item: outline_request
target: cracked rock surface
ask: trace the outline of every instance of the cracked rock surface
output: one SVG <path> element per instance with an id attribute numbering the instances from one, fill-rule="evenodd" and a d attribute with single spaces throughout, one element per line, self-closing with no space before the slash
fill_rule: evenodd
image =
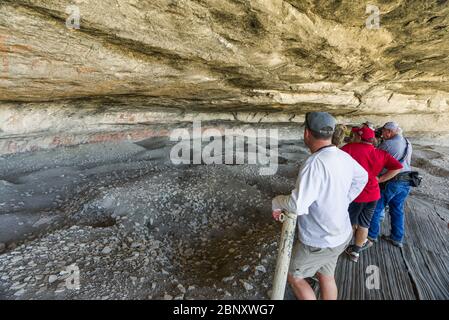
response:
<path id="1" fill-rule="evenodd" d="M 4 0 L 0 5 L 0 137 L 16 139 L 0 143 L 0 153 L 32 150 L 39 145 L 79 144 L 75 137 L 93 131 L 119 131 L 128 129 L 122 125 L 191 121 L 195 119 L 246 122 L 302 122 L 304 113 L 310 110 L 323 109 L 343 117 L 364 116 L 380 120 L 386 114 L 394 116 L 406 130 L 435 134 L 449 132 L 448 121 L 449 6 L 447 0 L 429 1 L 414 0 L 370 1 L 380 9 L 380 29 L 367 29 L 366 1 L 284 0 L 209 0 L 205 1 L 169 0 L 141 1 L 129 0 L 73 1 L 80 11 L 81 23 L 79 30 L 67 29 L 67 0 Z M 29 146 L 21 148 L 19 139 L 27 139 Z M 124 134 L 120 139 L 137 140 Z"/>

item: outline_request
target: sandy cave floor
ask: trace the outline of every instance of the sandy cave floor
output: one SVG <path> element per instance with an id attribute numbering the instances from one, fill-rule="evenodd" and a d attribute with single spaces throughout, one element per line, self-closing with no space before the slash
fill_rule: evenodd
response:
<path id="1" fill-rule="evenodd" d="M 271 199 L 274 195 L 289 192 L 294 184 L 299 166 L 308 152 L 298 141 L 283 141 L 280 145 L 280 161 L 278 173 L 273 176 L 260 176 L 256 165 L 172 165 L 168 158 L 171 144 L 163 138 L 153 138 L 137 144 L 127 142 L 111 144 L 85 145 L 0 157 L 0 243 L 5 245 L 0 256 L 0 299 L 268 299 L 273 278 L 280 225 L 270 219 Z M 415 143 L 414 166 L 425 174 L 424 186 L 413 191 L 407 206 L 408 211 L 406 247 L 402 250 L 380 243 L 355 266 L 342 256 L 337 271 L 341 299 L 449 299 L 449 247 L 447 243 L 449 215 L 449 148 L 441 146 L 422 146 Z M 364 271 L 369 263 L 395 269 L 381 280 L 385 285 L 379 290 L 367 290 L 364 286 Z M 66 289 L 66 267 L 73 264 L 80 269 L 80 290 Z M 436 238 L 424 239 L 430 230 L 420 230 L 429 224 Z M 437 283 L 430 285 L 425 271 Z M 415 228 L 418 218 L 426 221 Z M 386 219 L 384 231 L 389 227 Z"/>

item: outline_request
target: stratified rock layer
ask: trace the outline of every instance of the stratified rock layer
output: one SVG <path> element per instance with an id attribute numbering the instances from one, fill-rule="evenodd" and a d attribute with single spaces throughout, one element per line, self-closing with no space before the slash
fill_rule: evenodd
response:
<path id="1" fill-rule="evenodd" d="M 27 150 L 31 147 L 14 149 L 9 144 L 18 138 L 54 135 L 70 132 L 76 135 L 94 131 L 122 131 L 122 124 L 174 123 L 196 119 L 253 122 L 301 122 L 306 111 L 319 109 L 330 111 L 346 120 L 373 119 L 381 123 L 388 116 L 399 121 L 406 130 L 427 133 L 449 132 L 449 32 L 449 1 L 425 1 L 418 0 L 370 1 L 380 9 L 380 29 L 368 29 L 365 22 L 370 18 L 365 1 L 261 0 L 257 1 L 213 0 L 202 1 L 172 0 L 139 1 L 135 0 L 68 1 L 56 0 L 7 0 L 0 3 L 0 134 L 3 140 L 1 153 Z M 68 5 L 78 6 L 81 18 L 79 31 L 66 27 Z"/>

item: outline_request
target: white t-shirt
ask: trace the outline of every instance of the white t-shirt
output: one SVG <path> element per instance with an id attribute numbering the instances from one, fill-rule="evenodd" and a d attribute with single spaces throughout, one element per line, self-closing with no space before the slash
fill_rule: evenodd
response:
<path id="1" fill-rule="evenodd" d="M 356 162 L 350 155 L 334 146 L 322 149 L 308 157 L 300 170 L 295 188 L 289 196 L 278 196 L 272 201 L 273 209 L 283 209 L 289 212 L 296 212 L 298 216 L 298 228 L 300 241 L 307 245 L 322 248 L 332 248 L 342 245 L 349 238 L 352 231 L 348 210 L 348 206 L 363 190 L 368 180 L 368 175 L 365 169 Z"/>

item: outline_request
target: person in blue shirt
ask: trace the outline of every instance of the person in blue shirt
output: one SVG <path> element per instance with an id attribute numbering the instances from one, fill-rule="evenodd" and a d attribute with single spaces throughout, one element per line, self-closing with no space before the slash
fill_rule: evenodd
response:
<path id="1" fill-rule="evenodd" d="M 369 241 L 376 242 L 378 239 L 380 231 L 380 225 L 383 211 L 388 204 L 389 212 L 391 219 L 391 230 L 390 235 L 383 237 L 397 247 L 403 247 L 404 229 L 404 205 L 410 191 L 410 187 L 409 174 L 411 170 L 411 164 L 412 146 L 409 141 L 402 136 L 402 130 L 396 122 L 387 122 L 382 128 L 382 136 L 384 140 L 378 148 L 386 151 L 400 162 L 403 166 L 401 172 L 393 179 L 388 182 L 381 191 L 381 198 L 378 202 L 370 224 L 368 236 Z"/>

